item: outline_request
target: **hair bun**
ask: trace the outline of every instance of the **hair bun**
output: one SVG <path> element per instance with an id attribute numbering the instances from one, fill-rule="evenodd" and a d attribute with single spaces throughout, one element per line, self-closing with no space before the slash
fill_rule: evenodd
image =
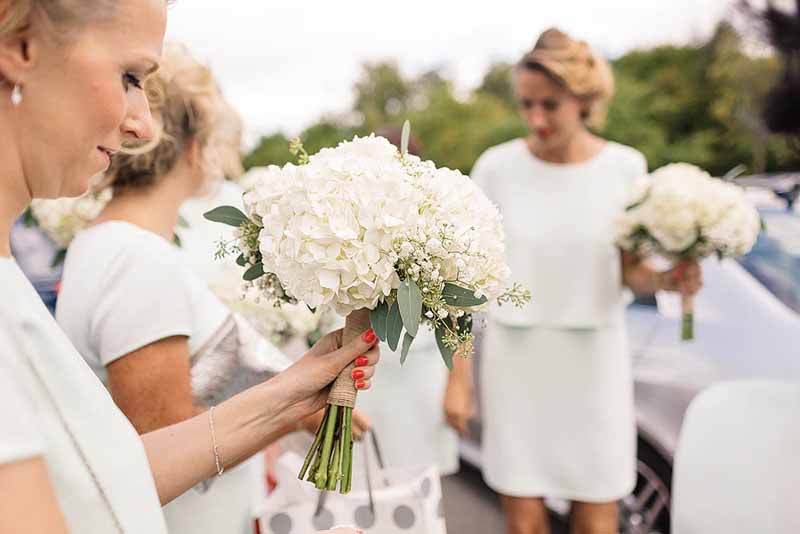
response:
<path id="1" fill-rule="evenodd" d="M 523 57 L 521 64 L 543 70 L 562 83 L 571 92 L 579 98 L 591 100 L 592 104 L 588 123 L 594 126 L 601 126 L 604 119 L 607 103 L 613 95 L 614 89 L 613 73 L 607 61 L 596 54 L 586 41 L 577 41 L 564 32 L 556 28 L 549 28 L 540 35 L 532 49 Z"/>

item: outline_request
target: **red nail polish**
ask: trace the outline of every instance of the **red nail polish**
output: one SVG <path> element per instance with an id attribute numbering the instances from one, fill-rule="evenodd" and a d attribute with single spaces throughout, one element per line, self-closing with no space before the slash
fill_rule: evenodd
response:
<path id="1" fill-rule="evenodd" d="M 357 389 L 364 389 L 366 385 L 366 383 L 362 380 L 360 380 L 355 383 L 356 390 Z"/>
<path id="2" fill-rule="evenodd" d="M 355 366 L 358 367 L 363 367 L 369 364 L 368 359 L 366 356 L 359 356 L 355 361 Z"/>
<path id="3" fill-rule="evenodd" d="M 370 329 L 368 330 L 362 334 L 362 338 L 366 343 L 370 344 L 374 342 L 376 338 L 374 331 L 374 330 Z"/>
<path id="4" fill-rule="evenodd" d="M 356 369 L 352 371 L 352 377 L 355 381 L 356 380 L 364 378 L 365 374 L 363 370 L 360 369 Z"/>

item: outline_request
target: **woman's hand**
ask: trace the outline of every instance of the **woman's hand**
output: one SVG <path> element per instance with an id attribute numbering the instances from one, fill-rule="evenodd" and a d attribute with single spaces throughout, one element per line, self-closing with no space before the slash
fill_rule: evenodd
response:
<path id="1" fill-rule="evenodd" d="M 368 389 L 379 357 L 375 332 L 369 331 L 342 347 L 342 332 L 338 331 L 325 336 L 296 363 L 271 379 L 236 395 L 215 407 L 213 411 L 146 434 L 142 436 L 161 504 L 165 505 L 199 482 L 217 474 L 217 463 L 227 469 L 263 450 L 265 446 L 284 434 L 290 425 L 322 409 L 326 403 L 329 386 L 343 369 L 355 360 L 358 370 L 363 372 L 360 390 Z M 209 442 L 213 427 L 217 448 L 210 455 Z"/>
<path id="2" fill-rule="evenodd" d="M 444 400 L 444 411 L 448 425 L 454 429 L 462 435 L 466 435 L 468 431 L 468 422 L 475 414 L 475 409 L 473 389 L 472 359 L 462 356 L 459 351 L 455 356 L 453 370 L 449 373 Z"/>
<path id="3" fill-rule="evenodd" d="M 355 360 L 357 365 L 354 371 L 364 372 L 358 382 L 364 382 L 359 390 L 370 389 L 371 380 L 380 357 L 377 339 L 371 329 L 342 347 L 342 330 L 338 330 L 323 337 L 293 365 L 273 378 L 287 394 L 289 406 L 299 411 L 298 417 L 306 417 L 324 408 L 327 400 L 328 387 L 345 367 Z"/>
<path id="4" fill-rule="evenodd" d="M 372 428 L 372 424 L 370 418 L 365 414 L 354 408 L 352 415 L 352 426 L 353 436 L 356 441 L 360 441 L 363 437 L 364 434 Z"/>
<path id="5" fill-rule="evenodd" d="M 698 261 L 694 259 L 689 260 L 683 260 L 678 263 L 670 270 L 658 274 L 658 290 L 677 292 L 684 296 L 693 296 L 699 292 L 703 285 L 702 276 L 702 270 Z"/>
<path id="6" fill-rule="evenodd" d="M 444 409 L 448 425 L 450 426 L 462 435 L 466 435 L 468 430 L 468 422 L 470 418 L 474 416 L 474 406 L 472 384 L 462 379 L 450 379 L 446 387 L 444 402 Z"/>

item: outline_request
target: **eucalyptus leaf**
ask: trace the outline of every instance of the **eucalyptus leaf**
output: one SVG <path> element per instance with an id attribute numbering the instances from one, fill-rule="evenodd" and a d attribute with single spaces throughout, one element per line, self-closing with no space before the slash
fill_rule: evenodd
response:
<path id="1" fill-rule="evenodd" d="M 445 283 L 442 293 L 444 301 L 450 306 L 461 308 L 477 306 L 481 305 L 487 302 L 486 296 L 476 297 L 472 290 L 450 283 Z"/>
<path id="2" fill-rule="evenodd" d="M 238 209 L 232 206 L 220 206 L 208 212 L 204 213 L 204 218 L 211 221 L 226 224 L 235 227 L 239 227 L 248 220 L 247 216 Z"/>
<path id="3" fill-rule="evenodd" d="M 246 270 L 242 278 L 247 281 L 251 281 L 255 280 L 259 278 L 265 274 L 262 263 L 258 263 Z"/>
<path id="4" fill-rule="evenodd" d="M 178 216 L 177 226 L 181 228 L 190 228 L 190 224 L 189 224 L 188 220 L 181 215 Z"/>
<path id="5" fill-rule="evenodd" d="M 33 214 L 29 206 L 23 214 L 23 220 L 22 218 L 23 224 L 27 227 L 34 227 L 38 224 L 36 219 Z"/>
<path id="6" fill-rule="evenodd" d="M 403 324 L 398 303 L 396 300 L 390 308 L 387 318 L 387 342 L 391 350 L 394 351 L 397 349 L 401 333 L 402 333 Z"/>
<path id="7" fill-rule="evenodd" d="M 389 311 L 389 306 L 385 301 L 379 303 L 377 307 L 370 312 L 370 318 L 371 326 L 377 337 L 382 341 L 386 341 L 387 335 L 387 319 Z"/>
<path id="8" fill-rule="evenodd" d="M 453 369 L 453 350 L 446 346 L 444 342 L 444 334 L 445 332 L 443 328 L 437 328 L 435 331 L 435 336 L 438 347 L 443 360 L 448 369 L 452 371 Z"/>
<path id="9" fill-rule="evenodd" d="M 401 366 L 405 363 L 411 345 L 414 340 L 414 336 L 413 336 L 406 332 L 404 336 L 402 347 L 401 358 Z"/>
<path id="10" fill-rule="evenodd" d="M 54 256 L 51 262 L 51 268 L 54 268 L 64 263 L 66 257 L 67 251 L 66 249 L 60 249 Z"/>
<path id="11" fill-rule="evenodd" d="M 247 261 L 245 257 L 244 253 L 242 253 L 237 257 L 236 262 L 238 265 L 243 267 L 247 266 Z"/>
<path id="12" fill-rule="evenodd" d="M 401 153 L 404 157 L 408 152 L 408 148 L 410 137 L 410 124 L 409 120 L 406 120 L 403 125 L 401 135 Z"/>
<path id="13" fill-rule="evenodd" d="M 407 332 L 413 337 L 417 335 L 422 313 L 422 294 L 416 283 L 411 278 L 406 278 L 400 285 L 397 291 L 397 300 L 403 324 Z"/>

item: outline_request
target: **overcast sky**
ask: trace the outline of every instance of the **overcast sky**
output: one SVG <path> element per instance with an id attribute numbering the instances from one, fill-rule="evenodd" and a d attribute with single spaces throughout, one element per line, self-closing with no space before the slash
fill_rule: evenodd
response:
<path id="1" fill-rule="evenodd" d="M 434 67 L 444 67 L 446 73 L 463 91 L 477 84 L 491 61 L 499 60 L 515 61 L 544 28 L 555 25 L 586 40 L 607 57 L 615 57 L 632 48 L 667 43 L 685 43 L 706 38 L 720 19 L 730 16 L 735 0 L 550 0 L 494 0 L 473 3 L 435 0 L 404 0 L 400 2 L 340 0 L 333 2 L 277 2 L 273 0 L 183 0 L 170 7 L 168 38 L 186 43 L 198 58 L 211 65 L 232 104 L 243 114 L 249 139 L 280 129 L 293 135 L 325 113 L 347 110 L 353 101 L 352 85 L 363 62 L 394 58 L 409 76 Z"/>

